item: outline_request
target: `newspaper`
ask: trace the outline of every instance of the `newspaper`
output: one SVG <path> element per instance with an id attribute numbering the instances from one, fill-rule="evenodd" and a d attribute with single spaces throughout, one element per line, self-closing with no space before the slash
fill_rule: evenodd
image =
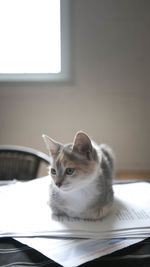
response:
<path id="1" fill-rule="evenodd" d="M 143 240 L 139 239 L 128 239 L 124 238 L 118 239 L 109 239 L 105 240 L 99 239 L 93 240 L 95 239 L 70 239 L 40 238 L 34 237 L 32 238 L 17 238 L 16 240 L 29 246 L 37 250 L 49 258 L 56 262 L 65 267 L 73 267 L 78 266 L 84 263 L 100 257 L 111 253 L 115 251 L 126 247 L 134 244 Z"/>
<path id="2" fill-rule="evenodd" d="M 8 186 L 4 185 L 0 187 L 0 237 L 14 237 L 19 241 L 28 245 L 36 249 L 53 260 L 66 267 L 77 266 L 85 262 L 112 252 L 140 241 L 150 235 L 150 184 L 144 182 L 140 183 L 127 184 L 123 185 L 114 185 L 115 199 L 113 208 L 110 214 L 101 220 L 94 221 L 64 218 L 53 218 L 50 208 L 47 203 L 48 197 L 49 177 L 45 177 L 27 182 L 15 182 Z"/>
<path id="3" fill-rule="evenodd" d="M 7 237 L 5 236 L 19 237 L 32 236 L 67 237 L 90 238 L 119 238 L 128 237 L 132 238 L 136 237 L 141 238 L 145 238 L 149 236 L 150 232 L 150 184 L 146 183 L 129 184 L 121 185 L 114 185 L 115 199 L 113 208 L 110 214 L 101 220 L 89 221 L 91 220 L 83 220 L 64 218 L 53 218 L 50 208 L 47 203 L 48 197 L 48 193 L 49 177 L 45 177 L 33 181 L 21 183 L 21 182 L 16 183 L 9 186 L 2 186 L 0 190 L 0 212 L 1 216 L 0 225 L 0 236 Z"/>

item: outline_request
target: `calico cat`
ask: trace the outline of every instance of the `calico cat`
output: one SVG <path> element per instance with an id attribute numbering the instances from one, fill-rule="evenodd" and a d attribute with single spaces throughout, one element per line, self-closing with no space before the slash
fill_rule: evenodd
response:
<path id="1" fill-rule="evenodd" d="M 102 144 L 99 146 L 88 137 L 88 135 L 83 132 L 78 132 L 75 137 L 73 144 L 64 145 L 55 141 L 47 136 L 43 135 L 44 140 L 49 150 L 52 160 L 50 168 L 50 174 L 51 178 L 50 187 L 50 199 L 49 203 L 54 215 L 73 217 L 83 219 L 99 219 L 105 216 L 111 209 L 113 201 L 113 193 L 112 184 L 114 173 L 114 158 L 111 149 L 106 145 Z"/>

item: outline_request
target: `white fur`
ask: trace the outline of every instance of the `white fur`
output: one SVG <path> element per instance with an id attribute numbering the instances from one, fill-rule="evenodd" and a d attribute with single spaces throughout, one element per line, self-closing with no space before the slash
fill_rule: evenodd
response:
<path id="1" fill-rule="evenodd" d="M 70 212 L 74 214 L 74 216 L 76 216 L 80 213 L 84 212 L 86 209 L 89 203 L 93 203 L 91 202 L 95 199 L 95 195 L 99 194 L 99 191 L 97 190 L 95 182 L 93 181 L 92 183 L 86 184 L 86 186 L 85 187 L 78 190 L 71 191 L 67 192 L 68 193 L 62 191 L 61 194 L 62 197 L 65 201 L 67 204 L 69 214 Z"/>
<path id="2" fill-rule="evenodd" d="M 77 216 L 81 213 L 85 212 L 86 209 L 90 203 L 95 200 L 96 195 L 99 195 L 100 193 L 95 182 L 95 180 L 100 172 L 99 168 L 97 168 L 94 175 L 90 176 L 83 180 L 83 179 L 77 178 L 79 179 L 74 179 L 75 182 L 73 184 L 73 179 L 71 179 L 70 186 L 66 186 L 66 190 L 65 188 L 65 185 L 60 188 L 60 189 L 55 185 L 54 181 L 52 181 L 52 186 L 56 187 L 54 189 L 59 191 L 60 198 L 61 196 L 62 201 L 65 201 L 67 209 L 65 211 L 69 216 L 73 216 L 73 217 Z"/>

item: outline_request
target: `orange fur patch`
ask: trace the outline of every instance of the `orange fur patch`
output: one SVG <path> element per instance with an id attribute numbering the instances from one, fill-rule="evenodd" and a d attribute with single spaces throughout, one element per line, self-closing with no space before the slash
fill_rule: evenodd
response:
<path id="1" fill-rule="evenodd" d="M 87 176 L 90 175 L 95 172 L 96 168 L 97 165 L 95 161 L 91 161 L 84 159 L 83 159 L 76 157 L 75 156 L 73 160 L 70 160 L 68 154 L 66 158 L 64 151 L 63 153 L 63 150 L 58 156 L 55 161 L 54 164 L 59 161 L 64 168 L 75 168 L 76 171 L 75 172 L 72 176 L 72 178 L 74 178 L 78 176 L 80 176 L 86 179 Z"/>

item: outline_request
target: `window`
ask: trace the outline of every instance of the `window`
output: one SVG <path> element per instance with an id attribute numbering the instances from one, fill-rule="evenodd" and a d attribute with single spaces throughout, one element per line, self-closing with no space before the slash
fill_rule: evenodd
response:
<path id="1" fill-rule="evenodd" d="M 65 50 L 67 47 L 66 38 L 64 45 L 63 38 L 63 33 L 66 36 L 65 32 L 68 26 L 67 15 L 68 1 L 64 0 L 0 0 L 0 76 L 0 80 L 50 80 L 65 79 L 67 76 L 67 64 L 68 58 L 63 58 L 66 54 Z"/>

